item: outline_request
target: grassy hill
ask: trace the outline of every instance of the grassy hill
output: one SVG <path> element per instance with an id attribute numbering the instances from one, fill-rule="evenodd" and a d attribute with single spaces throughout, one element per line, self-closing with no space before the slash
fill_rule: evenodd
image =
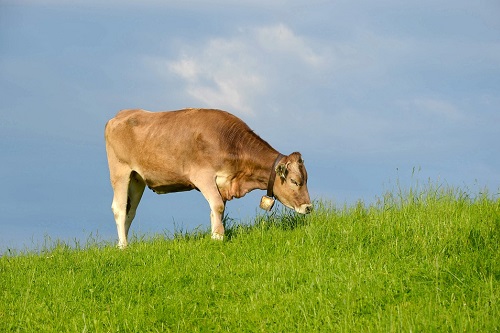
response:
<path id="1" fill-rule="evenodd" d="M 303 217 L 284 211 L 274 215 L 261 215 L 247 225 L 227 222 L 228 238 L 223 242 L 211 241 L 208 233 L 201 232 L 177 235 L 172 239 L 156 238 L 133 241 L 127 250 L 121 251 L 110 245 L 89 244 L 76 249 L 61 243 L 41 253 L 6 254 L 0 258 L 0 332 L 208 332 L 212 331 L 247 332 L 355 332 L 418 332 L 470 331 L 493 332 L 500 330 L 500 198 L 486 194 L 472 195 L 459 190 L 430 185 L 423 190 L 393 191 L 368 205 L 361 202 L 351 207 L 338 207 L 326 202 L 317 202 L 314 214 Z"/>

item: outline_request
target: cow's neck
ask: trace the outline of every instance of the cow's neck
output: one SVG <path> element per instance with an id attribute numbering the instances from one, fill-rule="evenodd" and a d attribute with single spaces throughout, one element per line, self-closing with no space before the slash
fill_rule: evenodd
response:
<path id="1" fill-rule="evenodd" d="M 271 193 L 276 175 L 274 171 L 275 165 L 283 157 L 285 157 L 274 149 L 247 157 L 252 160 L 249 164 L 254 166 L 246 175 L 244 184 L 240 184 L 244 189 L 241 190 L 245 193 L 255 189 L 267 190 L 271 186 Z M 244 166 L 245 162 L 243 162 Z"/>

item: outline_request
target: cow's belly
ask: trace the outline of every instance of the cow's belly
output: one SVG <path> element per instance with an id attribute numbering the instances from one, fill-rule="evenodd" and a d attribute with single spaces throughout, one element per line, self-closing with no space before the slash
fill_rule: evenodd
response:
<path id="1" fill-rule="evenodd" d="M 165 172 L 164 174 L 160 174 L 146 173 L 143 178 L 146 184 L 150 189 L 156 193 L 161 194 L 176 192 L 191 191 L 189 190 L 197 189 L 195 185 L 190 181 L 184 177 L 177 174 Z"/>
<path id="2" fill-rule="evenodd" d="M 194 185 L 190 184 L 178 184 L 162 185 L 152 186 L 148 184 L 148 187 L 153 191 L 158 194 L 162 194 L 169 193 L 178 192 L 189 191 L 197 188 Z"/>

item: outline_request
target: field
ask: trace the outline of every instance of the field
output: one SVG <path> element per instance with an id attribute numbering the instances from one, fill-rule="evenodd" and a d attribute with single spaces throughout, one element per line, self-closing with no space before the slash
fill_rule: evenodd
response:
<path id="1" fill-rule="evenodd" d="M 160 236 L 133 240 L 127 250 L 121 252 L 112 244 L 93 242 L 77 247 L 59 243 L 36 253 L 4 254 L 0 259 L 0 331 L 7 332 L 296 332 L 499 332 L 500 327 L 500 200 L 497 194 L 479 193 L 473 194 L 447 187 L 429 184 L 420 189 L 396 190 L 387 193 L 372 203 L 338 207 L 328 202 L 316 202 L 314 214 L 299 216 L 284 210 L 272 215 L 261 215 L 248 223 L 237 223 L 226 218 L 227 236 L 224 242 L 211 241 L 208 232 L 178 233 L 171 239 Z"/>

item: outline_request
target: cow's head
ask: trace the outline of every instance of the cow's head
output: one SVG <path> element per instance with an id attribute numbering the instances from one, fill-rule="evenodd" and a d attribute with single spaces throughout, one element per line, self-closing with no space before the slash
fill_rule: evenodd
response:
<path id="1" fill-rule="evenodd" d="M 312 206 L 307 186 L 307 172 L 302 158 L 300 153 L 295 152 L 286 157 L 285 155 L 277 165 L 275 169 L 276 173 L 276 178 L 273 189 L 274 194 L 281 203 L 301 214 L 309 214 L 312 210 Z"/>

